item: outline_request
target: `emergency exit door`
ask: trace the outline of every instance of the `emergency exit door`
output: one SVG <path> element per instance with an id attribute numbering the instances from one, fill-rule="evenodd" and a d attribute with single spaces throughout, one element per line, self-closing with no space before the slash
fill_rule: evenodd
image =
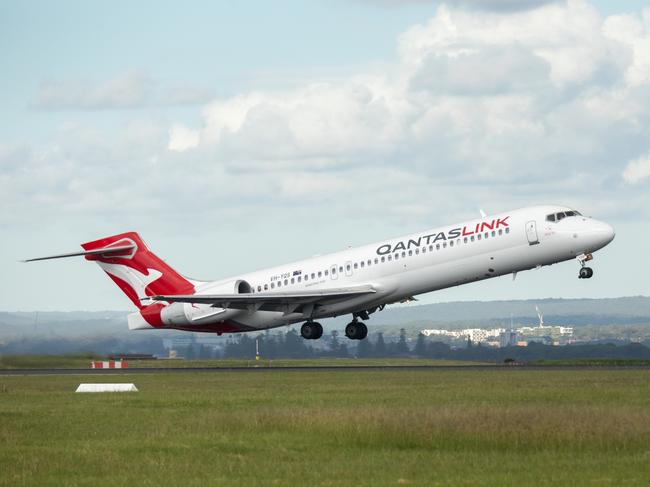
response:
<path id="1" fill-rule="evenodd" d="M 530 221 L 526 223 L 526 232 L 529 245 L 532 245 L 539 244 L 539 240 L 535 221 Z"/>

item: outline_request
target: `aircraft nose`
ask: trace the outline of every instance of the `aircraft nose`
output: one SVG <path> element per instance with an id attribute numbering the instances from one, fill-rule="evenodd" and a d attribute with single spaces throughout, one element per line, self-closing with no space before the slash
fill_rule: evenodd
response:
<path id="1" fill-rule="evenodd" d="M 598 221 L 600 222 L 595 223 L 593 230 L 593 232 L 598 241 L 598 246 L 603 247 L 610 243 L 615 237 L 615 231 L 613 227 L 607 223 Z"/>
<path id="2" fill-rule="evenodd" d="M 606 223 L 602 222 L 602 229 L 601 227 L 600 231 L 602 234 L 606 244 L 610 243 L 614 238 L 615 236 L 615 232 L 614 227 Z"/>

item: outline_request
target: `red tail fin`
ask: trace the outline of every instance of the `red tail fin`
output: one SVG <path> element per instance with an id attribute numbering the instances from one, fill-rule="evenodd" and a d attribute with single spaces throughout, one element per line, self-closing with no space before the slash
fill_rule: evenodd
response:
<path id="1" fill-rule="evenodd" d="M 131 300 L 139 308 L 144 307 L 141 299 L 155 295 L 184 294 L 193 294 L 195 290 L 193 284 L 174 270 L 149 250 L 138 234 L 134 232 L 128 232 L 85 243 L 81 245 L 84 250 L 91 250 L 112 247 L 135 245 L 134 249 L 110 256 L 101 254 L 84 256 L 87 260 L 96 261 L 109 276 Z"/>

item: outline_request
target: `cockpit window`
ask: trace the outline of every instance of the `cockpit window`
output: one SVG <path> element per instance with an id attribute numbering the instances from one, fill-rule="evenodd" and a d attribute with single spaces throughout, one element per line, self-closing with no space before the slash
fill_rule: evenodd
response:
<path id="1" fill-rule="evenodd" d="M 574 210 L 570 210 L 570 211 L 563 212 L 559 212 L 554 214 L 550 214 L 546 216 L 546 220 L 550 222 L 554 222 L 559 221 L 567 217 L 577 216 L 581 216 L 580 212 Z"/>

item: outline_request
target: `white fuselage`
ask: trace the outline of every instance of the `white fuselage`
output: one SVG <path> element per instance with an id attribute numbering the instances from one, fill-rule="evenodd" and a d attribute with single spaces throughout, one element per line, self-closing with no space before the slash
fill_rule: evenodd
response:
<path id="1" fill-rule="evenodd" d="M 607 224 L 581 215 L 566 217 L 558 221 L 548 221 L 547 216 L 571 210 L 560 206 L 536 206 L 516 210 L 325 255 L 210 283 L 196 283 L 196 295 L 230 292 L 288 293 L 319 289 L 327 290 L 363 285 L 371 286 L 376 293 L 353 297 L 314 308 L 307 317 L 306 313 L 225 309 L 186 303 L 176 303 L 176 319 L 169 314 L 169 324 L 200 324 L 230 321 L 249 329 L 265 329 L 307 320 L 372 310 L 380 306 L 409 299 L 415 295 L 556 263 L 592 253 L 608 244 L 614 238 L 614 230 Z"/>

